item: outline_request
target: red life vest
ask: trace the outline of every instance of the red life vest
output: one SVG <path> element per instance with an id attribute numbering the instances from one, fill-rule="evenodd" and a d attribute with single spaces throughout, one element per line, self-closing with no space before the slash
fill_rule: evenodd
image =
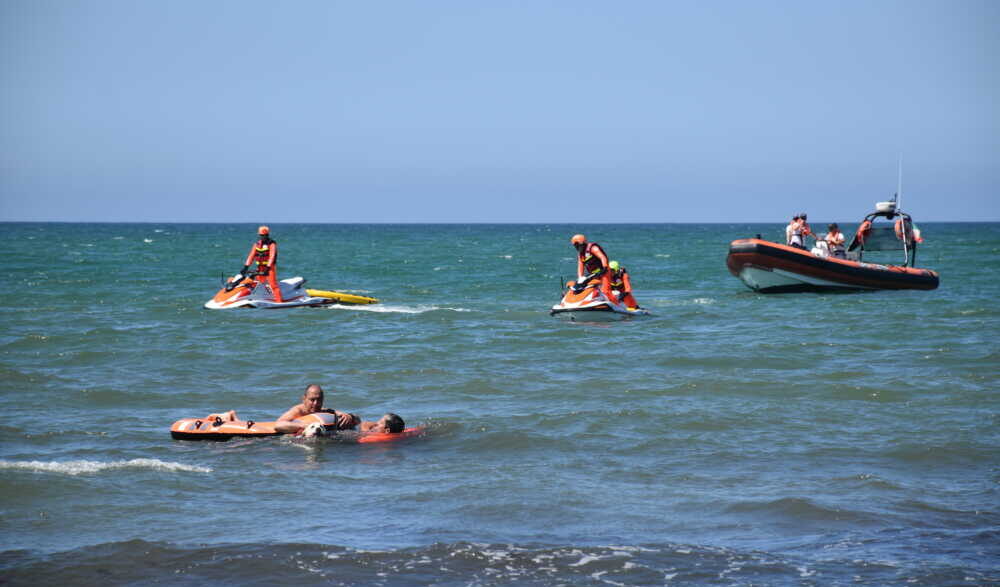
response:
<path id="1" fill-rule="evenodd" d="M 253 246 L 254 251 L 253 256 L 254 261 L 257 263 L 258 267 L 263 266 L 270 266 L 271 262 L 271 257 L 272 248 L 275 249 L 274 254 L 274 263 L 276 264 L 277 257 L 276 246 L 276 241 L 270 240 L 266 243 L 259 240 Z"/>
<path id="2" fill-rule="evenodd" d="M 587 244 L 584 250 L 580 255 L 586 274 L 594 273 L 603 267 L 601 260 L 591 252 L 595 246 L 603 252 L 603 248 L 596 243 L 591 242 Z"/>

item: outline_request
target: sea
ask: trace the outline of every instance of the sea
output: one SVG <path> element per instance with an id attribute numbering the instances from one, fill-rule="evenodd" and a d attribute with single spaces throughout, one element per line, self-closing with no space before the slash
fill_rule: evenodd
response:
<path id="1" fill-rule="evenodd" d="M 210 311 L 202 306 L 243 263 L 257 230 L 250 224 L 155 224 L 0 223 L 6 253 L 0 319 L 0 581 L 4 585 L 373 585 L 377 586 L 692 585 L 1000 585 L 1000 223 L 925 223 L 916 265 L 940 272 L 940 287 L 933 291 L 761 294 L 749 290 L 724 266 L 730 240 L 757 235 L 780 241 L 785 224 L 272 224 L 280 278 L 303 276 L 311 287 L 377 297 L 376 306 Z M 172 440 L 168 430 L 174 421 L 234 408 L 243 419 L 272 420 L 294 405 L 311 382 L 325 389 L 327 406 L 373 420 L 389 411 L 427 429 L 422 437 L 384 444 L 284 437 L 205 442 Z M 611 323 L 564 322 L 548 315 L 577 268 L 569 237 L 579 231 L 629 269 L 638 302 L 653 315 Z"/>

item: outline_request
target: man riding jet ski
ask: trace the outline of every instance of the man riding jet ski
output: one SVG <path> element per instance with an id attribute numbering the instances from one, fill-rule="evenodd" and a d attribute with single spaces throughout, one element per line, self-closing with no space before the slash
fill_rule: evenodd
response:
<path id="1" fill-rule="evenodd" d="M 256 308 L 284 308 L 304 306 L 323 306 L 333 304 L 344 304 L 353 305 L 378 303 L 377 299 L 358 295 L 305 288 L 305 278 L 295 277 L 278 281 L 276 276 L 277 244 L 270 237 L 270 232 L 268 226 L 260 226 L 258 230 L 259 240 L 254 243 L 240 272 L 228 280 L 212 299 L 205 303 L 207 309 L 226 309 L 243 307 Z M 254 272 L 249 272 L 252 264 L 255 265 Z"/>
<path id="2" fill-rule="evenodd" d="M 602 248 L 596 243 L 588 243 L 583 234 L 572 236 L 571 242 L 578 252 L 578 280 L 567 282 L 568 289 L 562 300 L 550 309 L 550 315 L 571 320 L 615 320 L 636 315 L 648 315 L 647 310 L 627 306 L 623 300 L 630 299 L 634 302 L 630 295 L 623 295 L 622 301 L 612 290 L 612 273 L 610 264 Z M 630 282 L 626 292 L 631 293 Z"/>
<path id="3" fill-rule="evenodd" d="M 277 243 L 271 239 L 268 226 L 260 226 L 258 230 L 259 239 L 252 246 L 240 273 L 243 277 L 247 277 L 247 272 L 253 262 L 256 262 L 256 281 L 261 284 L 266 282 L 273 294 L 274 302 L 283 303 L 283 299 L 281 289 L 278 285 L 276 275 Z"/>
<path id="4" fill-rule="evenodd" d="M 609 263 L 608 257 L 599 244 L 587 241 L 583 234 L 576 234 L 571 239 L 571 243 L 578 253 L 578 278 L 573 288 L 576 293 L 580 293 L 591 280 L 600 278 L 600 287 L 605 296 L 612 297 L 610 275 L 608 271 Z"/>

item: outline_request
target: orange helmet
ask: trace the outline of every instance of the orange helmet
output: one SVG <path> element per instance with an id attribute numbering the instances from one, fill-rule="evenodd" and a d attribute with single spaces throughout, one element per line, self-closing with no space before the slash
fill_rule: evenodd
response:
<path id="1" fill-rule="evenodd" d="M 258 232 L 259 235 L 265 235 L 269 234 L 269 227 L 265 225 L 263 225 L 259 227 Z"/>
<path id="2" fill-rule="evenodd" d="M 582 234 L 575 234 L 571 239 L 571 243 L 574 245 L 582 244 L 586 243 L 586 239 L 584 235 Z"/>

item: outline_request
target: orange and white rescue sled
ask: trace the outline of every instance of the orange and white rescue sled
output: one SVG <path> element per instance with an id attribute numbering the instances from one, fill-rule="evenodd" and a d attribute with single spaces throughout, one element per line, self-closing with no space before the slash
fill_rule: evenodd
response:
<path id="1" fill-rule="evenodd" d="M 170 430 L 172 438 L 180 440 L 202 440 L 227 441 L 233 438 L 247 438 L 277 436 L 282 434 L 274 430 L 275 422 L 235 421 L 224 421 L 221 417 L 185 418 L 175 421 Z M 360 443 L 390 442 L 420 436 L 425 430 L 423 426 L 407 428 L 398 433 L 374 433 L 366 434 L 353 431 L 336 431 L 336 415 L 329 413 L 320 412 L 301 417 L 294 420 L 307 426 L 305 435 L 334 436 L 353 439 Z M 311 435 L 309 425 L 314 425 Z"/>

